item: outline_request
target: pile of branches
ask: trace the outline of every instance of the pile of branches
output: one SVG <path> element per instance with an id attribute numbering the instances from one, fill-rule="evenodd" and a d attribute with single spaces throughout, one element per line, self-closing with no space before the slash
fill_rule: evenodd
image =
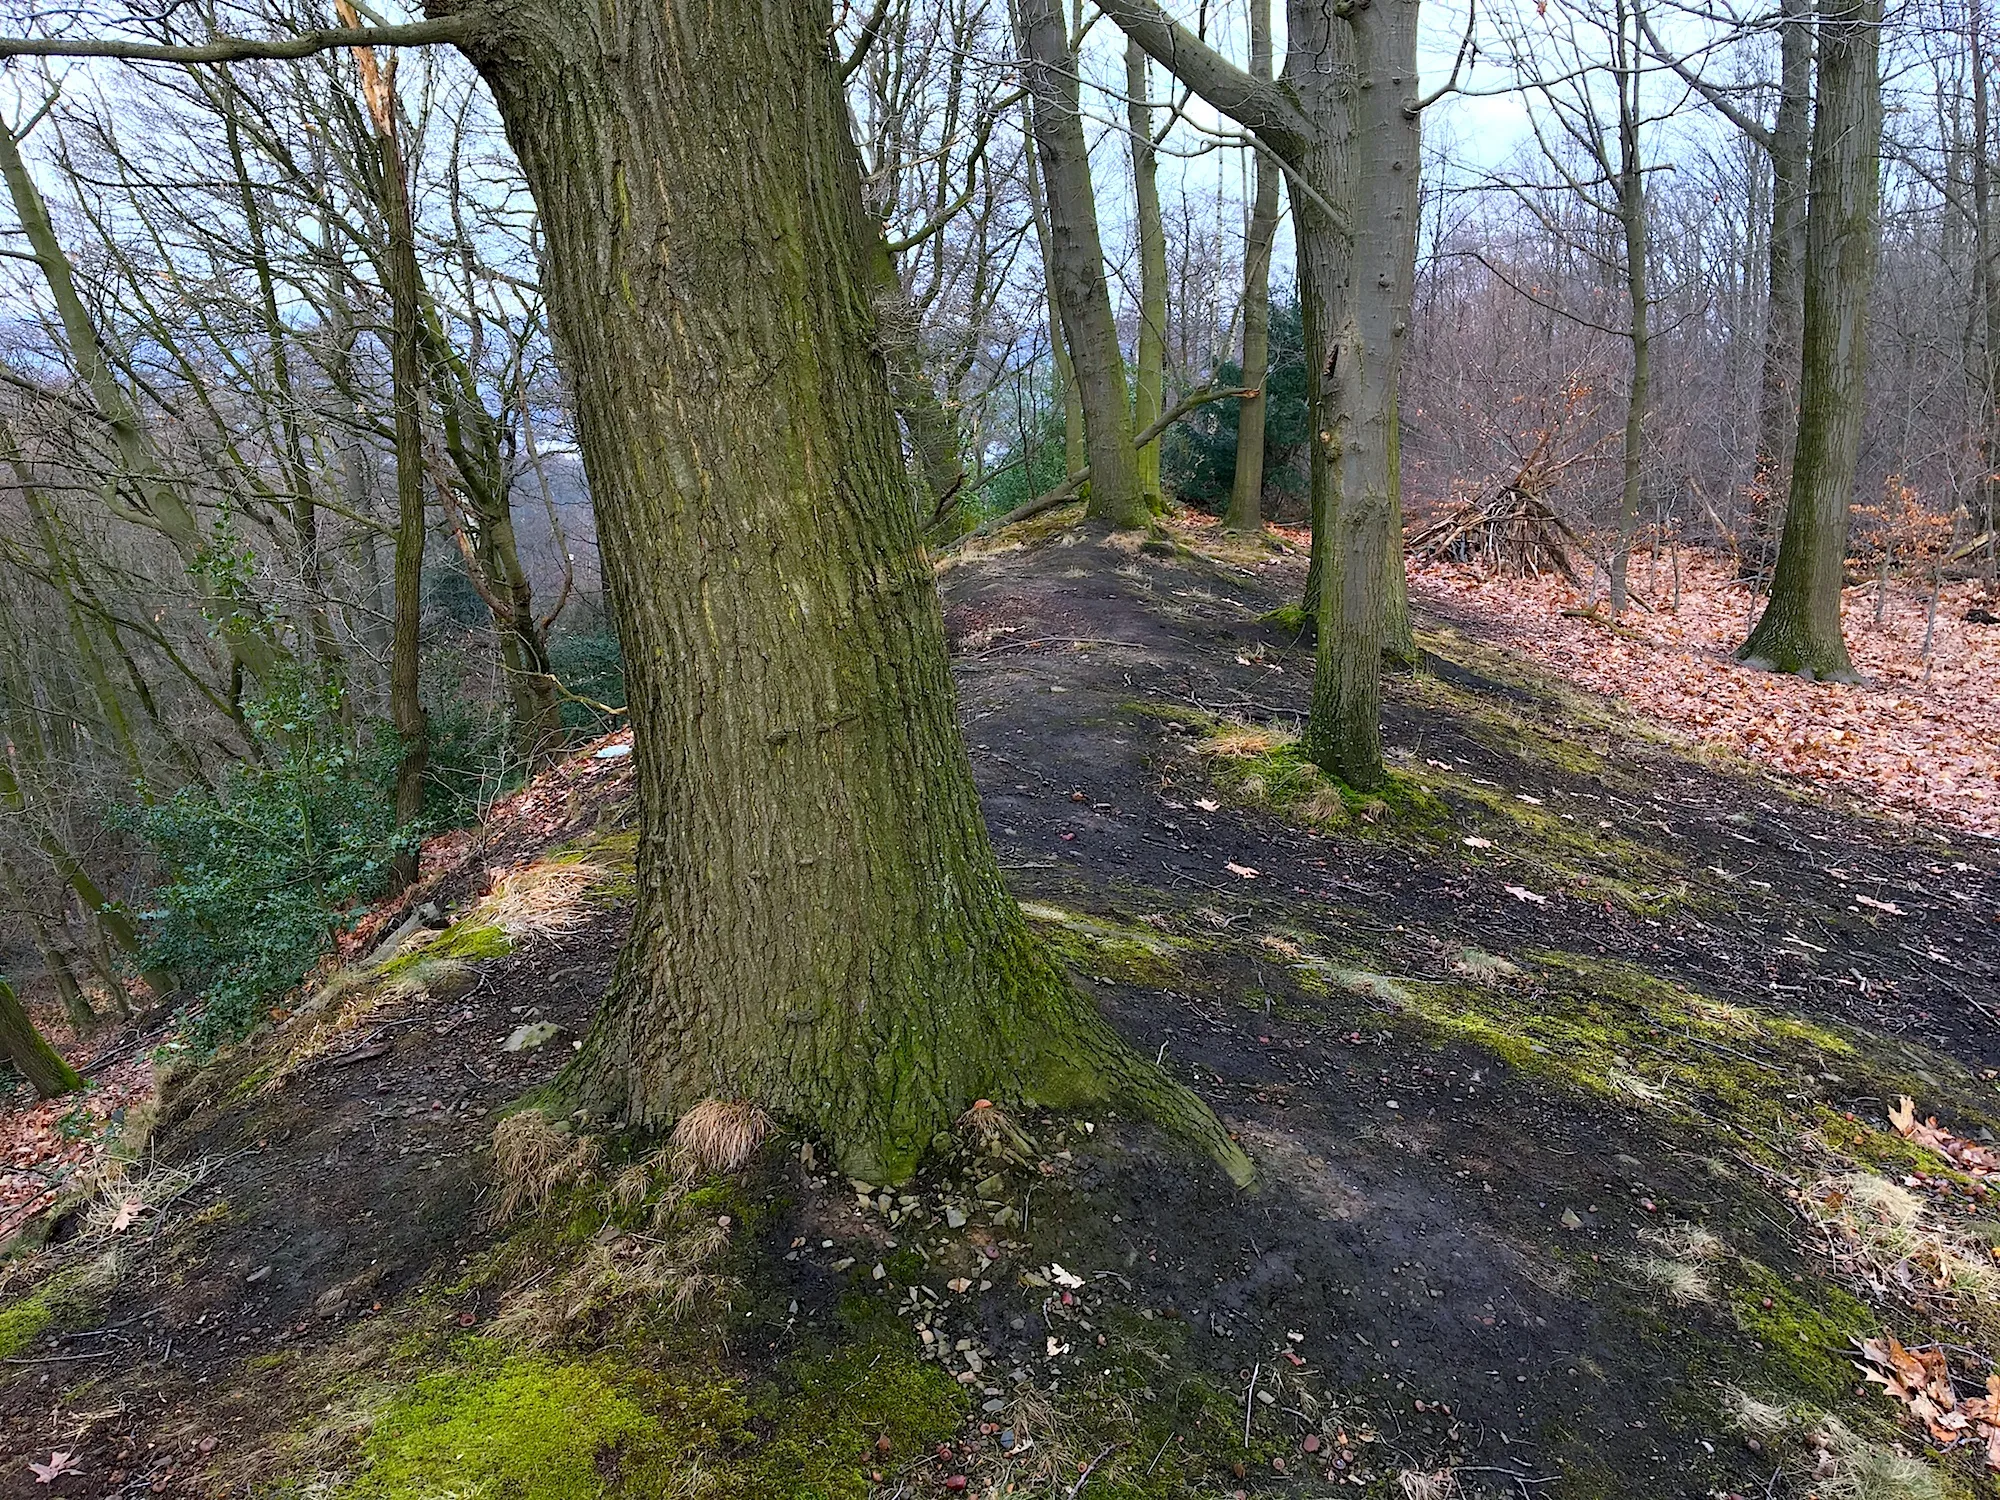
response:
<path id="1" fill-rule="evenodd" d="M 1446 558 L 1524 577 L 1556 573 L 1577 587 L 1582 587 L 1570 553 L 1584 544 L 1554 509 L 1518 482 L 1506 486 L 1490 499 L 1469 501 L 1422 531 L 1409 543 L 1412 554 L 1425 561 Z"/>

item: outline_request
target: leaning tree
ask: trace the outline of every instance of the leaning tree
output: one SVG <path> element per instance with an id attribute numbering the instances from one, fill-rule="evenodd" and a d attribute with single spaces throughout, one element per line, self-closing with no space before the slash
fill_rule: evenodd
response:
<path id="1" fill-rule="evenodd" d="M 1250 1166 L 1199 1099 L 1129 1053 L 1028 932 L 998 873 L 956 720 L 939 603 L 921 544 L 870 305 L 859 172 L 822 0 L 678 8 L 577 6 L 563 0 L 433 0 L 425 22 L 189 46 L 40 39 L 0 43 L 0 54 L 94 55 L 182 62 L 299 55 L 331 47 L 452 42 L 489 85 L 541 215 L 549 306 L 576 403 L 579 436 L 627 668 L 642 812 L 635 920 L 602 1012 L 568 1079 L 586 1104 L 639 1126 L 663 1125 L 708 1096 L 747 1100 L 828 1142 L 846 1171 L 877 1182 L 905 1177 L 936 1135 L 982 1096 L 1059 1105 L 1120 1098 L 1211 1149 L 1240 1181 Z"/>

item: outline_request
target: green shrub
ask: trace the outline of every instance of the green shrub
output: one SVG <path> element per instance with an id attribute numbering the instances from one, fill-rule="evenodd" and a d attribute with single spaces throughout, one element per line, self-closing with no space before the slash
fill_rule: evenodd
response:
<path id="1" fill-rule="evenodd" d="M 1265 495 L 1267 503 L 1278 496 L 1301 504 L 1307 497 L 1309 481 L 1304 460 L 1309 423 L 1306 405 L 1303 322 L 1298 301 L 1274 301 L 1271 309 L 1270 358 L 1265 415 Z M 1234 482 L 1240 403 L 1229 399 L 1202 406 L 1171 428 L 1162 440 L 1163 477 L 1169 490 L 1185 503 L 1219 511 L 1227 504 Z M 1236 386 L 1242 381 L 1241 365 L 1227 361 L 1215 372 L 1217 386 Z"/>
<path id="2" fill-rule="evenodd" d="M 120 810 L 113 818 L 146 842 L 165 874 L 143 915 L 153 960 L 174 971 L 200 1002 L 189 1018 L 190 1039 L 209 1047 L 248 1030 L 268 1006 L 299 983 L 363 904 L 385 889 L 393 860 L 423 829 L 395 830 L 390 792 L 400 747 L 393 733 L 379 728 L 356 749 L 341 735 L 326 699 L 294 683 L 260 698 L 246 710 L 247 726 L 262 755 L 231 768 L 217 793 L 203 786 L 186 787 L 161 804 Z"/>

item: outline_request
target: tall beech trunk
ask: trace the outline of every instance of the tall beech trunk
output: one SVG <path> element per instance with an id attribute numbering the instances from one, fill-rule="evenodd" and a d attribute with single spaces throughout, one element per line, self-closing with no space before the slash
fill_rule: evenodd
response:
<path id="1" fill-rule="evenodd" d="M 1152 136 L 1152 115 L 1148 99 L 1148 60 L 1142 48 L 1128 38 L 1126 53 L 1127 85 L 1127 120 L 1135 188 L 1135 215 L 1139 246 L 1140 279 L 1133 402 L 1133 429 L 1141 434 L 1157 422 L 1164 408 L 1165 328 L 1168 314 L 1166 241 L 1157 180 L 1157 155 Z M 1157 438 L 1139 448 L 1136 456 L 1140 489 L 1148 509 L 1156 512 L 1164 508 L 1161 472 L 1161 440 Z"/>
<path id="2" fill-rule="evenodd" d="M 1417 14 L 1416 0 L 1377 0 L 1353 11 L 1351 23 L 1357 72 L 1354 157 L 1353 246 L 1343 300 L 1343 322 L 1323 370 L 1335 422 L 1333 438 L 1338 474 L 1319 598 L 1316 674 L 1304 741 L 1314 762 L 1353 787 L 1372 787 L 1385 779 L 1380 726 L 1380 680 L 1391 565 L 1401 574 L 1400 538 L 1396 534 L 1398 461 L 1397 392 L 1413 289 L 1420 137 L 1415 109 Z"/>
<path id="3" fill-rule="evenodd" d="M 1248 1175 L 1248 1166 L 1198 1099 L 1128 1053 L 1032 938 L 998 874 L 957 724 L 940 609 L 913 513 L 868 294 L 858 163 L 827 42 L 829 8 L 804 0 L 672 10 L 519 0 L 464 48 L 491 88 L 541 214 L 552 322 L 576 394 L 578 433 L 626 662 L 642 810 L 637 909 L 605 1008 L 567 1078 L 584 1103 L 645 1127 L 663 1125 L 706 1096 L 747 1099 L 828 1142 L 845 1171 L 876 1183 L 906 1177 L 937 1134 L 981 1096 L 1063 1105 L 1110 1096 L 1144 1105 Z"/>
<path id="4" fill-rule="evenodd" d="M 1776 120 L 1765 144 L 1772 171 L 1771 223 L 1769 233 L 1766 326 L 1761 354 L 1759 407 L 1754 479 L 1751 492 L 1750 559 L 1760 572 L 1770 565 L 1777 542 L 1781 513 L 1778 499 L 1786 493 L 1797 428 L 1803 310 L 1802 263 L 1804 257 L 1810 141 L 1813 55 L 1812 0 L 1781 0 L 1780 91 Z"/>
<path id="5" fill-rule="evenodd" d="M 0 1049 L 29 1083 L 39 1099 L 49 1099 L 73 1092 L 83 1086 L 83 1079 L 55 1050 L 34 1026 L 11 983 L 0 977 Z"/>
<path id="6" fill-rule="evenodd" d="M 1993 225 L 1993 136 L 1984 4 L 1973 0 L 1966 20 L 1971 54 L 1973 133 L 1971 169 L 1975 304 L 1972 315 L 1979 352 L 1974 368 L 1976 393 L 1979 402 L 1978 439 L 1982 472 L 1976 486 L 1975 531 L 2000 531 L 2000 267 L 1996 267 Z M 1990 539 L 1985 548 L 1990 578 L 1999 549 Z"/>
<path id="7" fill-rule="evenodd" d="M 1766 609 L 1737 656 L 1751 665 L 1826 680 L 1856 679 L 1843 637 L 1841 611 L 1844 563 L 1865 396 L 1867 314 L 1879 247 L 1878 207 L 1883 106 L 1879 61 L 1881 0 L 1831 0 L 1821 11 L 1804 266 L 1804 310 L 1799 421 L 1784 528 Z"/>
<path id="8" fill-rule="evenodd" d="M 1245 249 L 1242 384 L 1258 393 L 1240 402 L 1234 478 L 1224 524 L 1232 530 L 1255 532 L 1262 529 L 1261 498 L 1263 490 L 1270 319 L 1269 270 L 1279 219 L 1280 167 L 1266 150 L 1254 152 L 1255 190 Z M 1272 71 L 1271 0 L 1250 0 L 1250 73 L 1258 80 L 1269 80 Z"/>
<path id="9" fill-rule="evenodd" d="M 1019 11 L 1025 54 L 1024 75 L 1033 102 L 1032 119 L 1047 204 L 1052 272 L 1073 381 L 1082 406 L 1090 481 L 1086 515 L 1122 530 L 1149 526 L 1152 514 L 1141 488 L 1130 397 L 1106 280 L 1080 104 L 1077 68 L 1056 0 L 1021 0 Z"/>

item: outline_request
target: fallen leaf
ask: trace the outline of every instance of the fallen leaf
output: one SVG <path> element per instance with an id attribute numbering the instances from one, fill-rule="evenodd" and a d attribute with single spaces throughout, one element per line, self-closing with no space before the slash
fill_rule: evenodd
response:
<path id="1" fill-rule="evenodd" d="M 1085 1284 L 1084 1280 L 1063 1268 L 1059 1263 L 1051 1263 L 1050 1276 L 1054 1283 L 1060 1286 L 1071 1288 L 1082 1288 Z"/>
<path id="2" fill-rule="evenodd" d="M 1468 836 L 1463 839 L 1464 846 L 1476 849 L 1489 849 L 1493 847 L 1492 841 L 1479 836 Z"/>
<path id="3" fill-rule="evenodd" d="M 1249 867 L 1232 862 L 1226 862 L 1226 868 L 1238 877 L 1247 879 L 1256 878 L 1259 872 L 1255 868 Z"/>
<path id="4" fill-rule="evenodd" d="M 1193 806 L 1202 811 L 1211 812 L 1218 810 L 1220 805 L 1215 799 L 1201 798 L 1194 802 Z"/>
<path id="5" fill-rule="evenodd" d="M 1547 904 L 1548 898 L 1520 885 L 1509 885 L 1505 887 L 1507 893 L 1522 901 L 1538 905 Z"/>
<path id="6" fill-rule="evenodd" d="M 1853 898 L 1857 904 L 1893 915 L 1905 915 L 1904 910 L 1893 902 L 1879 900 L 1863 894 L 1856 894 Z"/>
<path id="7" fill-rule="evenodd" d="M 29 1466 L 38 1484 L 49 1484 L 66 1474 L 81 1473 L 80 1463 L 73 1457 L 73 1450 L 57 1450 L 52 1452 L 50 1460 L 47 1465 L 31 1462 Z"/>
<path id="8" fill-rule="evenodd" d="M 145 1205 L 142 1199 L 135 1197 L 127 1197 L 120 1205 L 109 1227 L 109 1231 L 115 1234 L 129 1227 L 139 1213 L 144 1211 Z"/>

